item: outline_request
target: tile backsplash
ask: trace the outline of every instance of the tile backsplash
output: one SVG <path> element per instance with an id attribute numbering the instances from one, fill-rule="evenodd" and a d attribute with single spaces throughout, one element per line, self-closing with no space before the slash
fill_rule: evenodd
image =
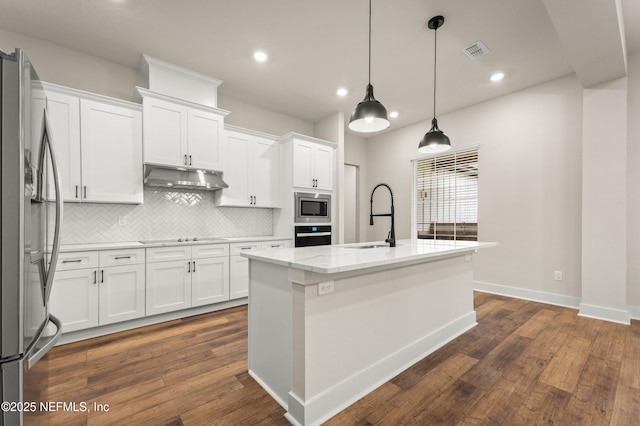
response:
<path id="1" fill-rule="evenodd" d="M 181 190 L 144 187 L 144 204 L 138 205 L 80 203 L 65 203 L 62 236 L 62 244 L 95 243 L 133 241 L 149 239 L 166 239 L 173 238 L 266 236 L 272 234 L 272 209 L 221 207 L 214 206 L 214 197 L 213 192 Z"/>

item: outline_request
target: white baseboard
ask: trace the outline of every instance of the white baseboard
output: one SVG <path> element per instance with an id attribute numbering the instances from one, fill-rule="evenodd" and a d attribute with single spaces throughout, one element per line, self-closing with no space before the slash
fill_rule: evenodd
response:
<path id="1" fill-rule="evenodd" d="M 576 309 L 580 308 L 581 299 L 577 297 L 563 295 L 539 291 L 501 285 L 478 281 L 474 281 L 474 290 L 511 297 L 549 304 L 567 307 Z"/>
<path id="2" fill-rule="evenodd" d="M 630 319 L 640 320 L 640 306 L 628 306 L 626 310 L 613 309 L 601 306 L 585 304 L 581 302 L 581 298 L 533 290 L 501 285 L 478 281 L 474 281 L 474 290 L 484 292 L 549 304 L 567 307 L 579 310 L 578 315 L 607 321 L 625 324 L 630 324 Z"/>
<path id="3" fill-rule="evenodd" d="M 628 310 L 613 309 L 611 308 L 581 303 L 578 315 L 581 316 L 629 325 L 630 323 L 630 315 Z"/>
<path id="4" fill-rule="evenodd" d="M 472 328 L 477 324 L 475 310 L 451 322 L 363 370 L 308 400 L 306 402 L 290 391 L 286 417 L 292 424 L 312 426 L 321 424 L 425 357 Z"/>
<path id="5" fill-rule="evenodd" d="M 636 320 L 640 320 L 640 306 L 629 306 L 628 309 L 630 318 Z"/>

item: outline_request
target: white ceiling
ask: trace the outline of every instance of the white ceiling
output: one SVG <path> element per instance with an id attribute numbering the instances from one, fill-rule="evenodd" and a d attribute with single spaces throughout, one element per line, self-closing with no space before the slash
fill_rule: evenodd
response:
<path id="1" fill-rule="evenodd" d="M 364 95 L 367 82 L 368 24 L 368 0 L 0 0 L 0 28 L 45 40 L 138 69 L 142 53 L 221 79 L 219 94 L 315 122 L 339 110 L 349 114 Z M 392 121 L 392 129 L 431 118 L 433 105 L 433 57 L 434 31 L 426 29 L 426 20 L 435 15 L 444 15 L 446 22 L 438 32 L 438 115 L 493 98 L 575 72 L 586 87 L 624 75 L 624 43 L 629 54 L 640 52 L 640 1 L 622 0 L 618 9 L 614 0 L 373 0 L 372 25 L 372 81 L 376 97 L 390 110 L 397 110 L 401 115 Z M 492 52 L 475 60 L 468 59 L 461 49 L 479 40 L 484 42 Z M 256 48 L 265 49 L 271 57 L 266 64 L 255 64 L 251 55 Z M 499 70 L 505 72 L 506 78 L 498 84 L 489 82 L 488 75 Z M 337 87 L 346 87 L 350 93 L 344 98 L 337 98 Z M 618 25 L 618 16 L 623 16 L 624 25 Z"/>

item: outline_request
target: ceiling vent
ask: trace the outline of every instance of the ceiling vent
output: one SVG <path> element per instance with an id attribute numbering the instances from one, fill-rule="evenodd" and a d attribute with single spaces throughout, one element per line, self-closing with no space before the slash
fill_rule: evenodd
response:
<path id="1" fill-rule="evenodd" d="M 464 48 L 463 51 L 466 56 L 473 60 L 485 55 L 491 51 L 487 47 L 482 41 L 478 41 Z"/>

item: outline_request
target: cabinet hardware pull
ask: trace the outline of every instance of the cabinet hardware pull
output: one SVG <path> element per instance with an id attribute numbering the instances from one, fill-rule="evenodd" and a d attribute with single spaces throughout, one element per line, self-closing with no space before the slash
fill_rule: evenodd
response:
<path id="1" fill-rule="evenodd" d="M 189 155 L 189 164 L 191 167 L 192 163 L 192 157 L 193 156 Z"/>
<path id="2" fill-rule="evenodd" d="M 97 284 L 97 271 L 94 271 L 94 282 L 92 283 Z"/>
<path id="3" fill-rule="evenodd" d="M 76 260 L 63 260 L 62 263 L 79 263 L 83 260 L 79 259 L 74 259 Z"/>
<path id="4" fill-rule="evenodd" d="M 187 156 L 185 153 L 184 158 L 184 165 L 187 165 Z"/>
<path id="5" fill-rule="evenodd" d="M 77 185 L 75 185 L 75 197 L 77 200 L 78 196 L 78 192 L 79 186 Z"/>
<path id="6" fill-rule="evenodd" d="M 88 198 L 87 197 L 87 186 L 84 186 L 84 199 Z"/>
<path id="7" fill-rule="evenodd" d="M 115 260 L 124 259 L 129 259 L 132 257 L 129 255 L 127 256 L 117 256 L 116 255 Z"/>
<path id="8" fill-rule="evenodd" d="M 101 270 L 101 283 L 105 282 L 104 281 L 104 270 Z"/>
<path id="9" fill-rule="evenodd" d="M 247 250 L 251 249 L 251 247 L 240 247 L 241 250 Z"/>
<path id="10" fill-rule="evenodd" d="M 188 273 L 191 273 L 191 262 L 188 262 Z"/>
<path id="11" fill-rule="evenodd" d="M 193 261 L 193 268 L 192 272 L 194 272 L 195 274 L 196 270 L 196 263 L 197 262 Z"/>

